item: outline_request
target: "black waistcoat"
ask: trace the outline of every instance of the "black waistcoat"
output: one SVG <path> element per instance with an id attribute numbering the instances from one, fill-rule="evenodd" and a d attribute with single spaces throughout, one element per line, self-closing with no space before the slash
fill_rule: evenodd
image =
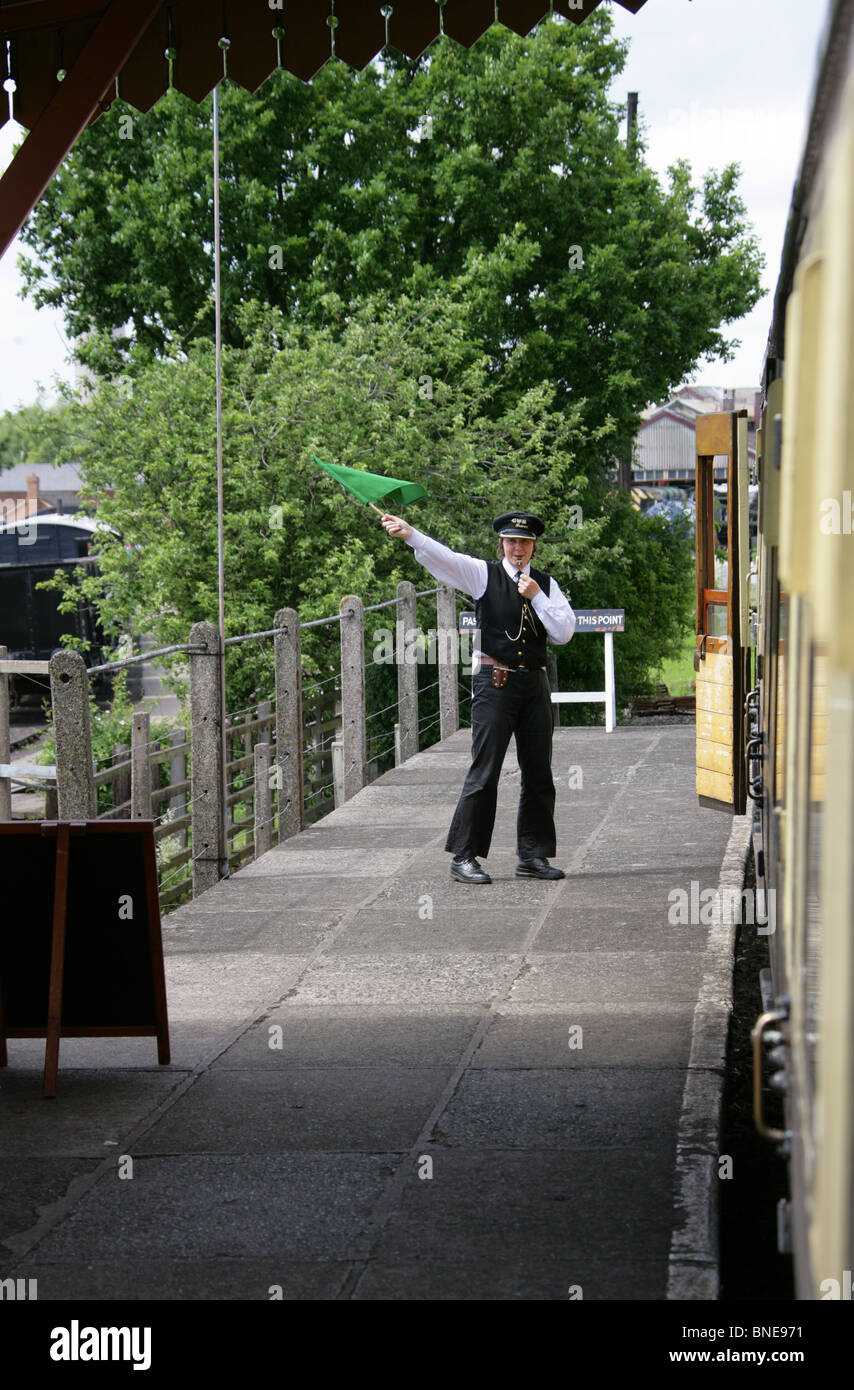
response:
<path id="1" fill-rule="evenodd" d="M 500 562 L 487 562 L 488 575 L 486 590 L 480 599 L 476 600 L 477 625 L 480 631 L 480 648 L 484 653 L 513 668 L 522 664 L 528 667 L 544 666 L 546 662 L 547 635 L 542 624 L 537 618 L 530 601 L 524 604 L 518 592 L 516 584 Z M 531 567 L 530 574 L 546 595 L 550 594 L 551 578 L 548 573 Z"/>

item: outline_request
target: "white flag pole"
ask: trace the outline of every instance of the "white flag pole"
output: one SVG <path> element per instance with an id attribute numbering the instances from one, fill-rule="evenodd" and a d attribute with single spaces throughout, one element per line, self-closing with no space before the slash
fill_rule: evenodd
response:
<path id="1" fill-rule="evenodd" d="M 222 374 L 221 287 L 219 145 L 218 84 L 213 90 L 213 180 L 214 226 L 215 314 L 216 411 L 218 588 L 220 689 L 221 751 L 221 776 L 220 789 L 222 838 L 221 877 L 229 877 L 227 825 L 227 743 L 226 720 L 225 663 L 223 473 Z"/>

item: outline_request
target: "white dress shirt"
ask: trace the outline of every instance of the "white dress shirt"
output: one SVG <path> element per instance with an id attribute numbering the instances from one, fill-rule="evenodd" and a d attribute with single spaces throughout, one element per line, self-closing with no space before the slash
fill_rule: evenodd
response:
<path id="1" fill-rule="evenodd" d="M 439 580 L 470 595 L 475 601 L 484 595 L 487 586 L 488 570 L 486 561 L 456 552 L 413 528 L 407 543 L 412 547 L 417 561 Z M 571 639 L 576 627 L 575 614 L 555 579 L 551 577 L 550 595 L 546 595 L 542 589 L 528 600 L 545 629 L 550 641 L 557 645 L 564 645 Z M 505 557 L 502 562 L 505 570 L 511 578 L 515 578 L 518 570 Z M 531 566 L 527 564 L 522 572 L 529 576 Z"/>

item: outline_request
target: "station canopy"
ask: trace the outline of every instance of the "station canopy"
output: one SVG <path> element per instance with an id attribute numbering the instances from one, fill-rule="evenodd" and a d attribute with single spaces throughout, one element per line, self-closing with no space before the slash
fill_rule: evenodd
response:
<path id="1" fill-rule="evenodd" d="M 84 127 L 109 108 L 116 95 L 144 113 L 172 86 L 197 102 L 208 95 L 224 75 L 253 92 L 280 66 L 307 82 L 333 57 L 360 71 L 387 46 L 415 59 L 442 33 L 470 48 L 496 21 L 524 36 L 552 11 L 581 24 L 602 0 L 463 0 L 397 0 L 391 5 L 373 0 L 8 0 L 0 5 L 0 78 L 8 89 L 13 79 L 12 116 L 30 132 L 0 183 L 0 256 L 14 237 Z M 637 14 L 647 0 L 616 0 L 625 9 Z M 9 117 L 8 105 L 0 98 L 0 127 Z"/>

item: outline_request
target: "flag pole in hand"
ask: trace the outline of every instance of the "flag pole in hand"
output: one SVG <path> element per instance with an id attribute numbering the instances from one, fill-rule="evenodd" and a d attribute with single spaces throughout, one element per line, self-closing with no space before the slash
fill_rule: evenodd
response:
<path id="1" fill-rule="evenodd" d="M 311 453 L 311 459 L 361 501 L 372 507 L 380 516 L 385 515 L 375 502 L 386 499 L 404 505 L 427 496 L 426 490 L 418 483 L 391 478 L 366 471 L 328 463 Z"/>

